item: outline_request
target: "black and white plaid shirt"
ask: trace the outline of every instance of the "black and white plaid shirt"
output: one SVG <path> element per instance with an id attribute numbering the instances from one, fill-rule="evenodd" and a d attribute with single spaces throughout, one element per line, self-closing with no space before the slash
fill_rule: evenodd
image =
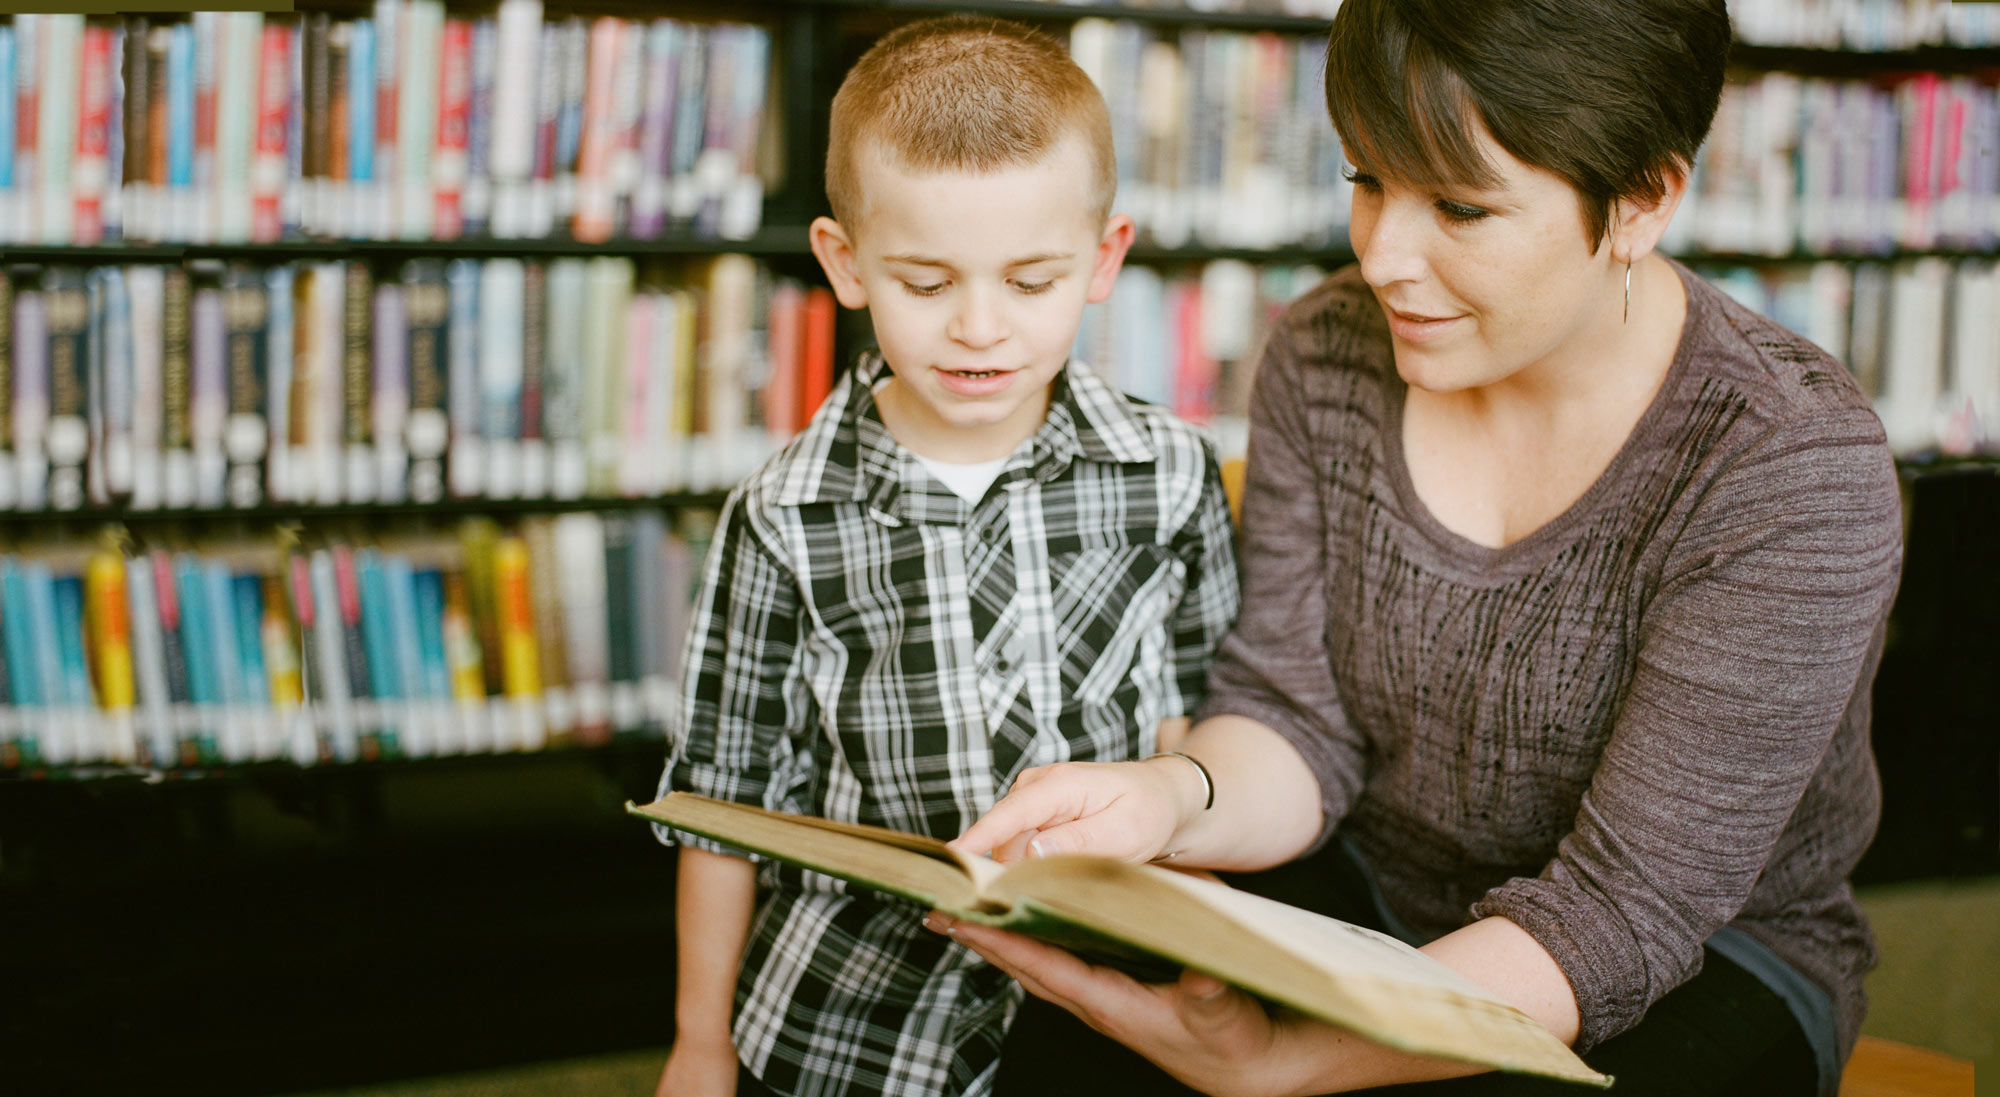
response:
<path id="1" fill-rule="evenodd" d="M 976 505 L 955 496 L 887 433 L 872 394 L 886 367 L 871 355 L 795 440 L 730 495 L 707 562 L 661 787 L 951 839 L 989 808 L 1022 769 L 1067 760 L 1125 760 L 1153 752 L 1160 720 L 1192 713 L 1204 691 L 1207 662 L 1238 610 L 1239 592 L 1229 516 L 1212 448 L 1198 430 L 1161 409 L 1128 401 L 1075 361 L 1057 377 L 1047 418 Z M 742 1061 L 772 1089 L 789 1095 L 978 1094 L 990 1090 L 999 1044 L 1021 993 L 1011 980 L 964 949 L 920 928 L 918 907 L 769 862 L 760 867 L 760 902 L 737 989 L 734 1037 Z"/>

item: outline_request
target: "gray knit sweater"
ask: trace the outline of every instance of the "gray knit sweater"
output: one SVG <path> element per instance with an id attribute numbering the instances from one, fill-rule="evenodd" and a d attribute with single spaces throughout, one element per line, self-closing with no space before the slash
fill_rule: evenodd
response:
<path id="1" fill-rule="evenodd" d="M 1270 725 L 1297 747 L 1320 781 L 1327 828 L 1350 834 L 1378 872 L 1390 907 L 1419 933 L 1436 936 L 1481 916 L 1504 915 L 1535 937 L 1561 966 L 1577 995 L 1584 1050 L 1636 1024 L 1650 1004 L 1698 971 L 1705 937 L 1727 923 L 1752 934 L 1830 993 L 1845 1057 L 1858 1031 L 1874 944 L 1846 880 L 1876 826 L 1880 791 L 1869 745 L 1869 692 L 1900 567 L 1899 495 L 1892 459 L 1870 405 L 1837 361 L 1682 270 L 1689 310 L 1677 356 L 1656 398 L 1602 476 L 1571 508 L 1523 540 L 1495 550 L 1450 533 L 1417 500 L 1400 445 L 1403 394 L 1378 306 L 1352 267 L 1293 304 L 1275 331 L 1256 378 L 1243 530 L 1244 611 L 1215 665 L 1205 714 L 1238 713 Z"/>

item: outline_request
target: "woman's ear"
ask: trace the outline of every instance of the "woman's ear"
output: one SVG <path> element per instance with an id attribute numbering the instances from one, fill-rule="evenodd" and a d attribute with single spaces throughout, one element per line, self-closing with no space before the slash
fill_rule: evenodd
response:
<path id="1" fill-rule="evenodd" d="M 851 238 L 845 229 L 834 219 L 822 216 L 815 219 L 809 227 L 809 240 L 812 251 L 828 278 L 836 298 L 844 306 L 851 309 L 865 308 L 868 302 L 866 289 L 857 272 L 855 249 Z"/>
<path id="2" fill-rule="evenodd" d="M 1675 160 L 1662 171 L 1662 193 L 1655 202 L 1633 197 L 1622 197 L 1614 201 L 1608 236 L 1612 249 L 1611 260 L 1620 263 L 1634 263 L 1646 257 L 1657 245 L 1687 191 L 1689 168 Z"/>

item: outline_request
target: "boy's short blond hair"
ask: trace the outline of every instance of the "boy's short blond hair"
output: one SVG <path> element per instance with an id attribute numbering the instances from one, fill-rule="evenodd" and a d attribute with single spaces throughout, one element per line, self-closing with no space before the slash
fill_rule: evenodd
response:
<path id="1" fill-rule="evenodd" d="M 1102 95 L 1059 40 L 1044 32 L 1009 21 L 968 15 L 920 20 L 891 31 L 868 50 L 846 76 L 832 103 L 825 185 L 836 221 L 855 232 L 865 204 L 858 163 L 871 146 L 881 148 L 891 159 L 914 171 L 980 171 L 1035 163 L 1072 132 L 1082 138 L 1094 161 L 1091 201 L 1096 222 L 1108 218 L 1117 180 L 1109 116 Z"/>

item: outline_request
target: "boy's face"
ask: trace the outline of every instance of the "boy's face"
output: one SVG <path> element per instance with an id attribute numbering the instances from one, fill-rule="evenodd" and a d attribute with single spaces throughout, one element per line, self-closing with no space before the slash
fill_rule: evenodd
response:
<path id="1" fill-rule="evenodd" d="M 1085 304 L 1107 298 L 1134 232 L 1129 218 L 1119 214 L 1100 224 L 1093 217 L 1091 161 L 1082 141 L 1070 137 L 1034 164 L 970 173 L 921 173 L 904 168 L 874 149 L 859 159 L 864 223 L 846 228 L 826 217 L 812 224 L 812 244 L 843 306 L 869 309 L 877 339 L 894 377 L 877 395 L 884 422 L 899 441 L 919 454 L 944 461 L 973 462 L 1005 456 L 1039 427 L 1046 413 L 1051 382 L 1069 357 Z"/>

